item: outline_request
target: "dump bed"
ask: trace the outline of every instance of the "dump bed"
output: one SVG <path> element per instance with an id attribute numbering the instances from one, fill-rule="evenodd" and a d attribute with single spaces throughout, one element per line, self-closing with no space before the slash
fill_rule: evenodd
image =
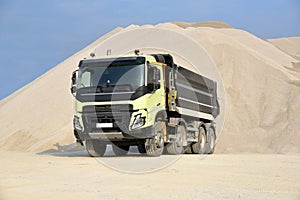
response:
<path id="1" fill-rule="evenodd" d="M 194 113 L 203 114 L 200 116 L 213 116 L 214 118 L 218 115 L 220 110 L 218 101 L 217 96 L 217 84 L 216 82 L 201 75 L 193 72 L 185 68 L 178 66 L 176 72 L 175 85 L 177 92 L 176 104 L 178 108 L 185 111 L 185 113 Z"/>

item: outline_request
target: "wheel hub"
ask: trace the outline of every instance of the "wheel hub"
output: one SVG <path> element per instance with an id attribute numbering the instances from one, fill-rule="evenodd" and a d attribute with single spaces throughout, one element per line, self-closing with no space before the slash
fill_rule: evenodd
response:
<path id="1" fill-rule="evenodd" d="M 204 148 L 205 142 L 205 135 L 203 134 L 201 134 L 200 139 L 201 137 L 200 144 L 201 148 Z"/>
<path id="2" fill-rule="evenodd" d="M 212 149 L 214 146 L 214 137 L 211 133 L 210 145 Z"/>

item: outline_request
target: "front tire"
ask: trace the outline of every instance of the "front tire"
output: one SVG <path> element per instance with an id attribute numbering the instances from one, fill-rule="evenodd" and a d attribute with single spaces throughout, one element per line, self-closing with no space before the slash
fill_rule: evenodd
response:
<path id="1" fill-rule="evenodd" d="M 86 149 L 88 153 L 91 157 L 100 157 L 104 156 L 106 150 L 106 146 L 107 144 L 98 140 L 89 139 L 87 140 L 86 141 Z"/>
<path id="2" fill-rule="evenodd" d="M 155 137 L 153 138 L 149 138 L 145 140 L 145 146 L 146 154 L 149 156 L 159 156 L 163 153 L 164 147 L 164 136 L 166 132 L 166 123 L 161 119 L 157 119 L 157 120 L 154 125 Z"/>

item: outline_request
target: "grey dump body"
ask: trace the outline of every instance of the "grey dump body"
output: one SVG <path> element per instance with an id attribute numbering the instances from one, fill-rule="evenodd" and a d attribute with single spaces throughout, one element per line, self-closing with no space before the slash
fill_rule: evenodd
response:
<path id="1" fill-rule="evenodd" d="M 219 113 L 219 106 L 217 98 L 217 83 L 207 78 L 193 72 L 182 67 L 178 67 L 177 76 L 175 83 L 178 94 L 177 103 L 178 106 L 187 109 L 191 110 L 205 113 L 210 114 L 215 118 Z"/>
<path id="2" fill-rule="evenodd" d="M 186 67 L 178 66 L 174 63 L 172 55 L 166 54 L 153 54 L 157 61 L 164 63 L 168 66 L 166 69 L 167 75 L 172 73 L 173 77 L 173 85 L 170 81 L 170 76 L 166 76 L 167 89 L 171 90 L 173 86 L 177 93 L 177 97 L 174 103 L 178 109 L 184 110 L 179 114 L 185 115 L 189 115 L 195 117 L 196 112 L 199 113 L 209 114 L 200 116 L 206 116 L 211 115 L 214 118 L 207 117 L 203 117 L 211 120 L 216 117 L 217 117 L 220 111 L 217 94 L 217 82 L 185 68 Z M 170 106 L 168 110 L 171 110 Z"/>

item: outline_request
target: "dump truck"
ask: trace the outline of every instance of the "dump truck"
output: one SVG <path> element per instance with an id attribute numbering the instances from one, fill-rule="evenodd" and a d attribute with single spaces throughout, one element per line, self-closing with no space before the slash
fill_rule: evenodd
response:
<path id="1" fill-rule="evenodd" d="M 217 82 L 205 77 L 186 68 L 175 64 L 171 54 L 150 54 L 144 55 L 136 51 L 132 55 L 97 57 L 92 53 L 90 58 L 81 60 L 77 70 L 73 72 L 71 80 L 71 92 L 74 97 L 74 116 L 73 120 L 74 134 L 78 143 L 84 145 L 90 156 L 97 157 L 105 155 L 107 144 L 111 144 L 116 155 L 126 155 L 129 150 L 130 146 L 137 146 L 140 153 L 150 156 L 159 156 L 163 153 L 174 154 L 188 153 L 209 154 L 214 153 L 216 138 L 216 126 L 215 119 L 220 111 L 217 93 Z"/>

